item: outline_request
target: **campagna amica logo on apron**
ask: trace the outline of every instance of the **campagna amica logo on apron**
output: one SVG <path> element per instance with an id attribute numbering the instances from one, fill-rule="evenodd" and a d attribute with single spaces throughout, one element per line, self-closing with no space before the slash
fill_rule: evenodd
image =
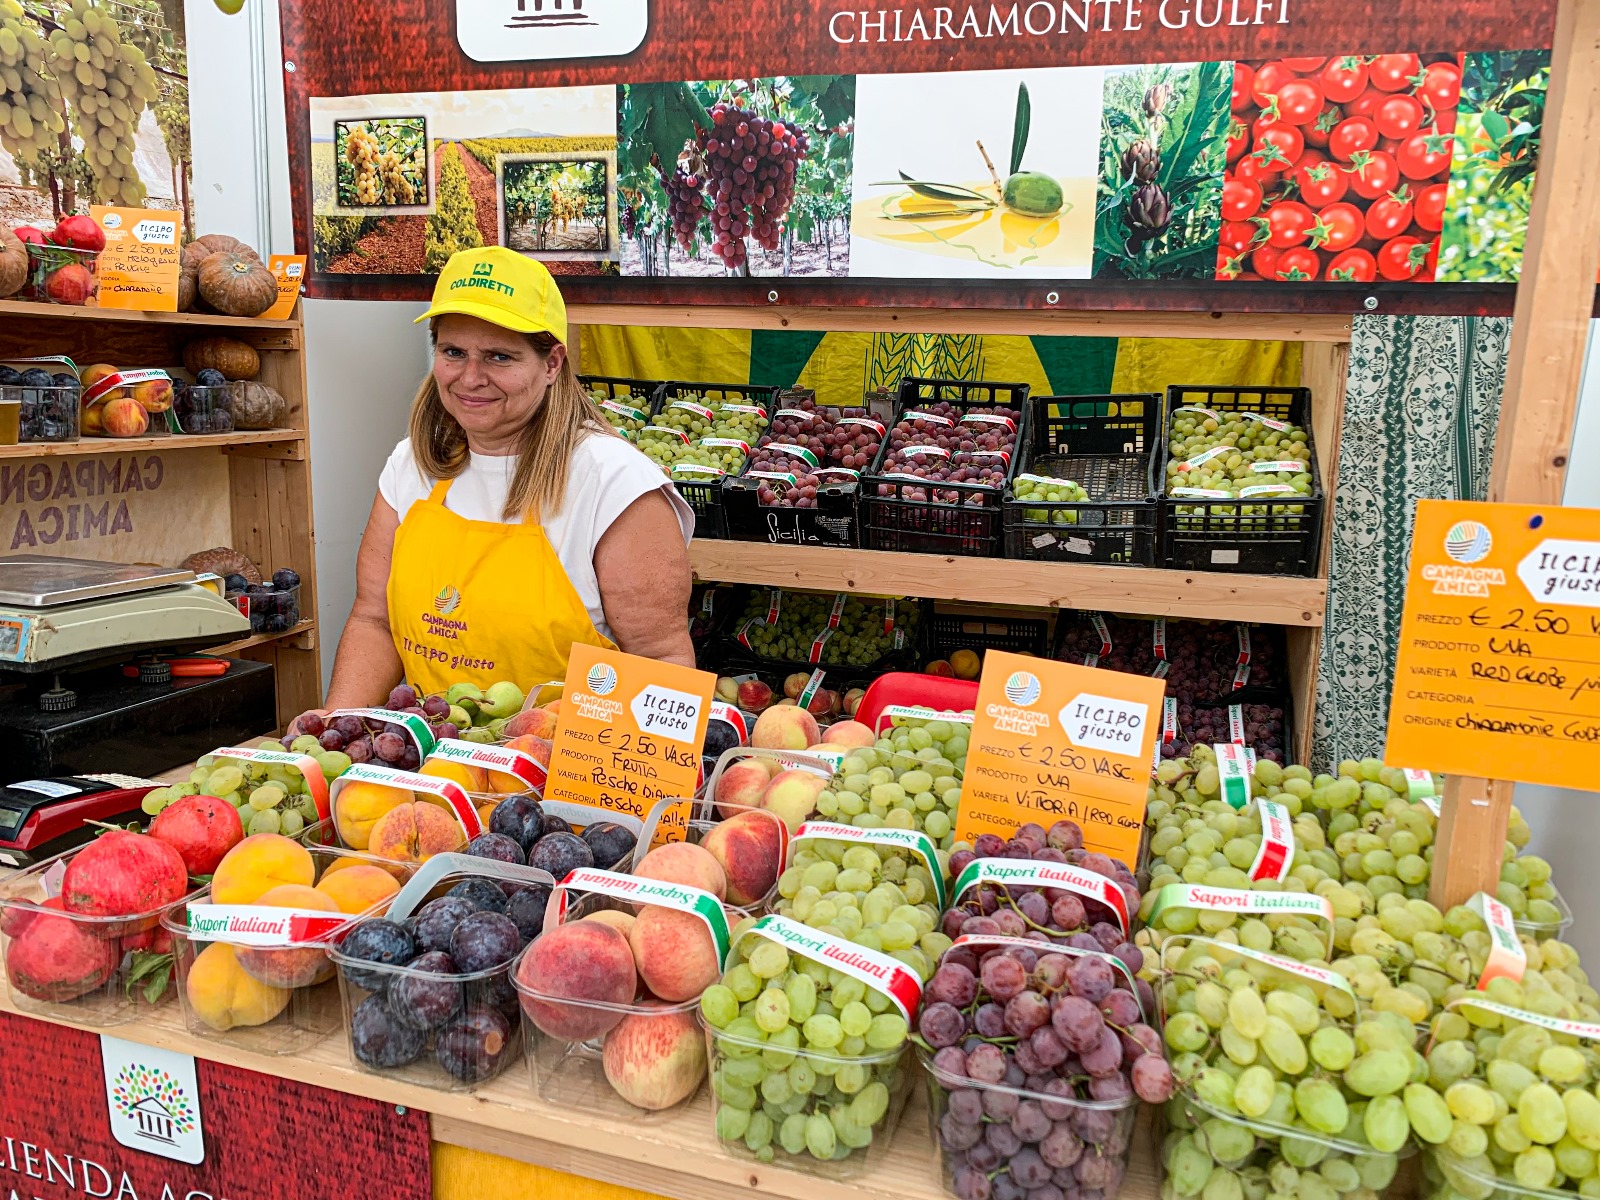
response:
<path id="1" fill-rule="evenodd" d="M 451 585 L 445 585 L 434 599 L 433 606 L 436 612 L 442 616 L 449 616 L 456 612 L 462 602 L 462 596 L 458 589 Z"/>

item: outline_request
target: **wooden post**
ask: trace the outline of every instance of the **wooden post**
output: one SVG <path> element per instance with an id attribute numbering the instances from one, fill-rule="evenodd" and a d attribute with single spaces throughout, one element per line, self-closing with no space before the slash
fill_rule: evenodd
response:
<path id="1" fill-rule="evenodd" d="M 1559 505 L 1562 497 L 1600 260 L 1600 182 L 1593 165 L 1600 157 L 1600 0 L 1560 0 L 1553 42 L 1551 72 L 1538 164 L 1519 284 L 1488 499 L 1492 501 Z M 1447 782 L 1433 863 L 1430 900 L 1441 909 L 1462 902 L 1478 891 L 1496 891 L 1514 786 L 1506 781 L 1453 777 Z"/>

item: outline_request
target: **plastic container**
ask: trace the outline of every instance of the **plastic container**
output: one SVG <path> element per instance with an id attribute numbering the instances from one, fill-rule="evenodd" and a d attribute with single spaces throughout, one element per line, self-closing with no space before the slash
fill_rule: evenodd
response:
<path id="1" fill-rule="evenodd" d="M 79 437 L 79 388 L 60 386 L 44 387 L 0 386 L 0 406 L 16 405 L 19 439 L 22 443 L 55 443 L 76 441 Z M 4 442 L 7 420 L 5 414 L 0 414 L 0 442 Z"/>
<path id="2" fill-rule="evenodd" d="M 87 306 L 94 302 L 98 289 L 97 266 L 98 252 L 50 244 L 26 243 L 30 272 L 21 298 L 41 302 L 74 306 Z"/>
<path id="3" fill-rule="evenodd" d="M 173 410 L 180 430 L 184 434 L 199 435 L 233 432 L 235 426 L 233 411 L 232 391 L 228 385 L 203 386 L 196 383 L 180 390 L 176 393 Z"/>
<path id="4" fill-rule="evenodd" d="M 294 627 L 300 621 L 300 584 L 286 589 L 272 588 L 258 592 L 229 592 L 226 598 L 245 616 L 249 618 L 253 633 L 283 633 Z"/>
<path id="5" fill-rule="evenodd" d="M 853 548 L 860 544 L 858 516 L 861 488 L 856 480 L 825 483 L 818 488 L 814 507 L 802 508 L 760 503 L 760 493 L 763 480 L 737 476 L 724 482 L 722 497 L 728 539 L 775 544 Z"/>
<path id="6" fill-rule="evenodd" d="M 137 1020 L 151 1007 L 144 990 L 156 981 L 141 971 L 140 952 L 164 953 L 160 924 L 162 916 L 191 900 L 205 889 L 196 887 L 174 903 L 131 914 L 112 917 L 83 916 L 44 906 L 47 900 L 59 895 L 65 868 L 85 847 L 79 847 L 10 874 L 0 882 L 0 959 L 4 964 L 11 1001 L 18 1011 L 81 1026 L 105 1028 Z M 165 1002 L 172 995 L 170 985 L 153 1003 Z"/>
<path id="7" fill-rule="evenodd" d="M 1564 938 L 1566 930 L 1573 924 L 1574 916 L 1569 905 L 1552 883 L 1553 895 L 1549 901 L 1556 909 L 1559 914 L 1558 920 L 1551 922 L 1536 921 L 1529 918 L 1519 918 L 1514 921 L 1514 926 L 1519 932 L 1542 940 L 1550 938 Z"/>
<path id="8" fill-rule="evenodd" d="M 578 381 L 589 396 L 602 410 L 611 426 L 622 436 L 632 442 L 639 430 L 648 424 L 650 416 L 656 411 L 660 390 L 664 385 L 662 381 L 595 375 L 578 375 Z"/>
<path id="9" fill-rule="evenodd" d="M 891 446 L 887 435 L 876 459 L 863 481 L 861 519 L 863 544 L 871 549 L 939 553 L 979 557 L 999 557 L 1003 547 L 1002 503 L 1006 489 L 967 484 L 935 483 L 933 489 L 959 497 L 959 502 L 915 498 L 917 493 L 930 490 L 928 482 L 883 476 Z M 1028 384 L 903 378 L 890 431 L 906 412 L 934 402 L 947 402 L 961 410 L 999 405 L 1016 412 L 1016 448 L 1029 443 Z M 1015 453 L 1004 471 L 1007 486 L 1018 468 Z"/>
<path id="10" fill-rule="evenodd" d="M 1019 442 L 1016 476 L 1029 475 L 1051 479 L 1069 479 L 1081 485 L 1091 499 L 1083 502 L 1052 502 L 1015 498 L 1015 477 L 1003 501 L 1006 558 L 1146 565 L 1153 563 L 1159 526 L 1155 494 L 1159 463 L 1161 397 L 1155 393 L 1116 395 L 1031 397 L 1027 443 Z"/>
<path id="11" fill-rule="evenodd" d="M 1310 418 L 1311 393 L 1308 388 L 1251 388 L 1174 385 L 1168 388 L 1162 413 L 1161 436 L 1152 482 L 1161 494 L 1161 542 L 1157 565 L 1172 569 L 1310 576 L 1316 573 L 1319 563 L 1324 502 Z M 1304 428 L 1313 489 L 1305 496 L 1210 499 L 1166 496 L 1164 473 L 1168 450 L 1171 411 L 1186 405 L 1226 413 L 1249 412 Z M 1246 506 L 1263 511 L 1248 515 L 1240 511 Z"/>
<path id="12" fill-rule="evenodd" d="M 213 903 L 208 888 L 188 903 L 165 914 L 161 925 L 172 937 L 178 987 L 187 1029 L 198 1037 L 217 1039 L 255 1053 L 275 1055 L 299 1053 L 341 1027 L 340 1001 L 328 952 L 357 921 L 384 914 L 395 893 L 376 899 L 358 914 L 328 914 L 337 924 L 320 936 L 307 941 L 260 944 L 228 944 L 228 938 L 207 939 L 190 936 L 188 917 L 191 907 Z M 378 868 L 394 879 L 396 889 L 411 877 L 415 866 L 381 860 L 304 840 L 311 852 L 318 884 L 332 873 L 358 866 Z M 219 1006 L 219 994 L 225 990 L 233 999 L 233 1005 Z M 272 908 L 259 908 L 261 915 L 272 916 Z"/>
<path id="13" fill-rule="evenodd" d="M 659 801 L 647 815 L 633 855 L 617 864 L 615 870 L 635 870 L 653 848 L 658 837 L 668 831 L 663 826 L 675 827 L 668 840 L 703 845 L 725 821 L 735 817 L 755 829 L 765 829 L 760 842 L 763 851 L 775 851 L 769 861 L 765 854 L 733 852 L 731 860 L 749 867 L 749 872 L 740 879 L 729 878 L 727 903 L 744 915 L 761 915 L 770 911 L 777 898 L 777 880 L 786 863 L 791 834 L 786 823 L 775 813 L 760 807 L 728 803 L 714 805 L 709 797 L 696 801 Z M 680 812 L 671 811 L 675 804 L 683 804 L 686 815 L 678 829 Z M 726 868 L 721 846 L 714 848 Z M 746 814 L 758 814 L 752 820 Z"/>

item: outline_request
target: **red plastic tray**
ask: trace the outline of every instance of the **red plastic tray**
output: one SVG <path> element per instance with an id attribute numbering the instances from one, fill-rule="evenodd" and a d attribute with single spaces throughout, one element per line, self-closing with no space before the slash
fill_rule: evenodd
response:
<path id="1" fill-rule="evenodd" d="M 975 708 L 978 694 L 978 682 L 911 672 L 892 672 L 881 676 L 871 684 L 862 700 L 854 719 L 876 730 L 877 720 L 883 710 L 892 705 L 922 706 L 941 711 L 971 710 Z"/>

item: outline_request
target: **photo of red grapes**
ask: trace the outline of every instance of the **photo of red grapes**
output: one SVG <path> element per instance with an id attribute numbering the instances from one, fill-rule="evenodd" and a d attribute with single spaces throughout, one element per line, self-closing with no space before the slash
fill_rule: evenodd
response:
<path id="1" fill-rule="evenodd" d="M 1216 268 L 1217 279 L 1354 282 L 1434 280 L 1453 151 L 1462 72 L 1460 54 L 1394 53 L 1236 62 L 1222 201 L 1223 222 Z"/>

